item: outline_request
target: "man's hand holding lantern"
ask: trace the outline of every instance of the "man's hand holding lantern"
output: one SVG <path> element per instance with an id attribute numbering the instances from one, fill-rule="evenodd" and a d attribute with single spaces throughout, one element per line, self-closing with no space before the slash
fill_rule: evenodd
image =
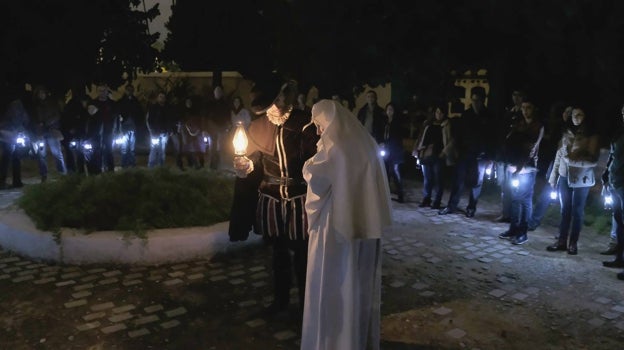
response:
<path id="1" fill-rule="evenodd" d="M 234 159 L 233 163 L 235 172 L 237 177 L 244 178 L 255 169 L 252 161 L 248 158 L 245 156 L 235 156 Z"/>

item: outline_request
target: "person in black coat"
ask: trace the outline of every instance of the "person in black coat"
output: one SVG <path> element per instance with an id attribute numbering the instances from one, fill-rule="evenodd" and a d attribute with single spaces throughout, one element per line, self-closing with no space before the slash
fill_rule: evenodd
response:
<path id="1" fill-rule="evenodd" d="M 301 313 L 303 308 L 306 276 L 308 233 L 304 204 L 306 199 L 307 185 L 303 177 L 302 171 L 304 162 L 316 153 L 316 144 L 319 139 L 315 128 L 310 122 L 311 116 L 303 111 L 293 108 L 297 92 L 296 83 L 291 81 L 283 85 L 278 96 L 265 111 L 264 115 L 251 123 L 249 130 L 250 148 L 247 153 L 249 157 L 236 156 L 233 163 L 238 177 L 248 176 L 258 166 L 262 166 L 263 176 L 259 186 L 259 195 L 256 227 L 273 249 L 274 301 L 265 312 L 269 315 L 279 315 L 288 311 L 291 281 L 294 269 L 299 295 Z"/>
<path id="2" fill-rule="evenodd" d="M 136 141 L 137 121 L 143 117 L 143 109 L 141 105 L 134 94 L 134 85 L 128 84 L 125 88 L 124 95 L 118 102 L 118 107 L 120 115 L 119 126 L 119 134 L 123 139 L 121 145 L 121 168 L 136 167 L 135 149 Z"/>
<path id="3" fill-rule="evenodd" d="M 379 143 L 383 137 L 383 132 L 386 118 L 384 110 L 377 104 L 377 93 L 371 90 L 366 93 L 367 104 L 360 108 L 357 115 L 358 120 L 359 120 L 378 143 Z"/>
<path id="4" fill-rule="evenodd" d="M 398 198 L 398 202 L 404 203 L 404 196 L 402 178 L 400 172 L 400 166 L 404 163 L 403 135 L 403 125 L 399 115 L 394 113 L 396 109 L 394 104 L 391 102 L 386 105 L 385 112 L 385 120 L 383 130 L 381 134 L 381 138 L 378 142 L 384 153 L 383 155 L 387 173 L 390 180 L 394 182 L 395 187 Z"/>
<path id="5" fill-rule="evenodd" d="M 21 157 L 25 155 L 28 151 L 27 129 L 30 121 L 30 117 L 22 102 L 22 98 L 17 89 L 8 93 L 9 97 L 9 102 L 6 109 L 3 113 L 0 122 L 0 147 L 2 151 L 2 155 L 0 159 L 0 189 L 7 189 L 6 179 L 10 163 L 12 167 L 12 173 L 13 179 L 11 187 L 16 188 L 24 186 L 21 180 Z M 21 143 L 17 140 L 18 134 L 25 138 Z"/>
<path id="6" fill-rule="evenodd" d="M 65 150 L 65 159 L 68 172 L 83 174 L 85 173 L 85 160 L 81 143 L 86 138 L 86 129 L 89 118 L 87 107 L 90 101 L 89 96 L 83 93 L 75 95 L 67 104 L 61 116 L 61 129 L 64 137 L 62 144 Z"/>
<path id="7" fill-rule="evenodd" d="M 465 186 L 469 186 L 469 201 L 464 214 L 468 217 L 474 217 L 480 195 L 486 168 L 492 168 L 496 150 L 496 133 L 492 131 L 495 125 L 491 115 L 484 103 L 484 96 L 474 93 L 471 97 L 471 106 L 463 112 L 461 117 L 453 120 L 451 128 L 458 155 L 455 168 L 454 181 L 447 207 L 439 211 L 440 215 L 455 213 Z"/>
<path id="8" fill-rule="evenodd" d="M 148 167 L 152 168 L 156 166 L 164 166 L 166 154 L 165 152 L 168 138 L 175 128 L 175 124 L 171 107 L 167 102 L 167 98 L 164 91 L 158 91 L 155 103 L 149 106 L 146 118 L 146 123 L 150 136 L 150 152 L 148 158 Z"/>
<path id="9" fill-rule="evenodd" d="M 88 168 L 89 174 L 98 174 L 105 170 L 109 172 L 114 172 L 113 139 L 115 124 L 119 117 L 116 102 L 110 99 L 110 92 L 108 86 L 104 84 L 99 84 L 97 88 L 97 98 L 91 101 L 88 107 L 88 112 L 91 115 L 87 124 L 87 138 L 92 141 L 93 153 L 93 157 L 88 160 Z"/>

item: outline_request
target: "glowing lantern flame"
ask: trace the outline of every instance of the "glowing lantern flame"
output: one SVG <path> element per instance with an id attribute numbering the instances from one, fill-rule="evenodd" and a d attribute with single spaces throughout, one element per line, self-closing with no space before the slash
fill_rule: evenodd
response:
<path id="1" fill-rule="evenodd" d="M 236 128 L 233 139 L 234 153 L 238 156 L 243 156 L 246 154 L 248 145 L 248 140 L 243 124 L 239 122 L 236 126 Z"/>

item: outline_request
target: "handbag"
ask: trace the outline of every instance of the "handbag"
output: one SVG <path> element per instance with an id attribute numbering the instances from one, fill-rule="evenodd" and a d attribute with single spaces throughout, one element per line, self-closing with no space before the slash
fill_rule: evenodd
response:
<path id="1" fill-rule="evenodd" d="M 572 188 L 587 187 L 591 187 L 595 185 L 595 179 L 593 167 L 576 167 L 567 165 L 568 174 L 567 179 L 568 187 Z"/>

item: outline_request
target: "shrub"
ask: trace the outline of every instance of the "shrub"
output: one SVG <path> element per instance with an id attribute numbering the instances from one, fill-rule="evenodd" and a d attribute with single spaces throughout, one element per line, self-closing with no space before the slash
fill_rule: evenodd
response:
<path id="1" fill-rule="evenodd" d="M 57 181 L 27 187 L 17 204 L 31 217 L 38 229 L 57 232 L 63 227 L 84 229 L 86 233 L 93 231 L 106 230 L 128 231 L 140 234 L 150 229 L 197 226 L 204 226 L 228 220 L 233 194 L 234 177 L 218 172 L 197 171 L 181 172 L 166 168 L 150 169 L 134 169 L 88 177 L 77 175 L 64 176 Z"/>

